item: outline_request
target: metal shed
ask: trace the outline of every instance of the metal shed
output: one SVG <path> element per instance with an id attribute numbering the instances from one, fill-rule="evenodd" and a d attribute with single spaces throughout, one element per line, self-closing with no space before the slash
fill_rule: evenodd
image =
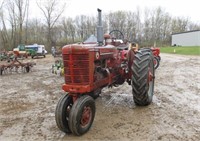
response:
<path id="1" fill-rule="evenodd" d="M 175 46 L 200 46 L 200 30 L 192 30 L 194 31 L 190 31 L 177 33 L 172 34 L 172 44 L 170 45 Z"/>

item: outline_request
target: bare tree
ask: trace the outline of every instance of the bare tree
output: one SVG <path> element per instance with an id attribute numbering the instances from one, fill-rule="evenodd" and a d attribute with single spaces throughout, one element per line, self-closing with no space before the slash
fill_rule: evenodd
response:
<path id="1" fill-rule="evenodd" d="M 64 17 L 60 23 L 59 20 L 64 10 L 66 4 L 65 3 L 60 6 L 60 0 L 37 0 L 37 4 L 40 9 L 45 20 L 41 20 L 37 18 L 28 20 L 28 12 L 29 0 L 0 0 L 0 47 L 11 49 L 15 47 L 20 43 L 25 43 L 30 44 L 34 43 L 47 44 L 47 47 L 58 44 L 61 45 L 74 42 L 82 41 L 89 37 L 92 34 L 96 35 L 97 17 L 94 16 L 80 15 L 74 18 Z M 200 30 L 200 24 L 192 22 L 186 17 L 173 17 L 163 10 L 163 9 L 159 7 L 155 9 L 145 9 L 144 14 L 144 20 L 141 20 L 141 13 L 139 7 L 135 12 L 129 11 L 123 11 L 111 12 L 103 16 L 103 21 L 104 33 L 108 32 L 114 29 L 117 29 L 123 32 L 125 38 L 129 39 L 130 41 L 134 41 L 139 42 L 141 46 L 151 46 L 155 45 L 159 46 L 170 45 L 171 34 L 177 32 L 181 32 L 191 30 Z M 119 35 L 115 35 L 116 37 Z"/>
<path id="2" fill-rule="evenodd" d="M 127 12 L 123 11 L 116 11 L 118 12 L 113 12 L 109 13 L 108 17 L 109 21 L 110 31 L 112 30 L 116 30 L 117 29 L 123 32 L 125 32 L 125 28 L 124 28 L 126 24 L 126 18 Z"/>
<path id="3" fill-rule="evenodd" d="M 38 0 L 37 3 L 38 6 L 42 12 L 46 20 L 47 30 L 47 38 L 48 46 L 51 46 L 56 43 L 53 40 L 53 36 L 52 38 L 53 34 L 52 29 L 53 29 L 56 23 L 60 17 L 61 15 L 64 11 L 66 4 L 65 2 L 62 7 L 59 7 L 59 0 L 40 0 L 40 1 Z"/>
<path id="4" fill-rule="evenodd" d="M 17 41 L 18 39 L 16 38 L 20 36 L 17 36 L 17 17 L 16 12 L 17 14 L 16 10 L 15 5 L 13 2 L 9 1 L 7 3 L 7 9 L 9 14 L 8 17 L 8 22 L 10 23 L 11 31 L 9 38 L 10 42 L 10 48 L 15 47 L 17 43 Z"/>
<path id="5" fill-rule="evenodd" d="M 85 35 L 86 33 L 86 38 L 87 38 L 91 35 L 95 35 L 96 34 L 97 20 L 96 19 L 98 18 L 93 17 L 89 17 L 89 15 L 86 19 L 86 30 Z"/>
<path id="6" fill-rule="evenodd" d="M 151 43 L 149 43 L 151 39 L 152 34 L 151 30 L 150 15 L 150 9 L 145 9 L 144 14 L 145 19 L 144 17 L 143 30 L 143 37 L 142 41 L 144 46 L 147 46 Z"/>
<path id="7" fill-rule="evenodd" d="M 1 0 L 0 3 L 0 13 L 2 16 L 3 10 L 4 0 Z"/>
<path id="8" fill-rule="evenodd" d="M 30 0 L 8 0 L 6 2 L 3 14 L 1 16 L 3 29 L 2 34 L 2 36 L 4 40 L 4 44 L 6 44 L 7 48 L 11 49 L 15 47 L 19 42 L 20 44 L 24 41 L 22 41 L 23 37 L 23 25 L 25 18 L 25 14 L 27 13 L 28 9 L 28 1 Z M 7 23 L 10 23 L 10 25 L 7 25 Z M 6 18 L 8 21 L 8 22 L 5 20 Z M 7 16 L 6 14 L 7 12 Z M 8 17 L 5 17 L 6 16 Z"/>
<path id="9" fill-rule="evenodd" d="M 170 17 L 168 13 L 165 13 L 163 16 L 163 23 L 161 27 L 160 36 L 161 46 L 166 45 L 168 45 L 170 43 L 171 35 L 170 24 L 171 26 L 171 18 L 172 20 L 171 15 Z"/>
<path id="10" fill-rule="evenodd" d="M 20 45 L 22 43 L 23 25 L 26 14 L 28 10 L 29 0 L 14 0 L 14 2 L 17 8 L 18 13 L 17 18 L 18 18 L 19 30 L 19 41 Z"/>
<path id="11" fill-rule="evenodd" d="M 200 24 L 190 22 L 188 27 L 189 29 L 187 30 L 200 30 Z"/>
<path id="12" fill-rule="evenodd" d="M 86 26 L 85 22 L 86 24 L 86 16 L 84 15 L 79 15 L 81 16 L 76 16 L 75 19 L 75 23 L 77 34 L 78 37 L 80 41 L 83 41 L 85 37 L 85 33 L 84 35 L 86 27 Z"/>
<path id="13" fill-rule="evenodd" d="M 162 45 L 165 40 L 169 41 L 169 39 L 171 32 L 170 30 L 171 18 L 168 13 L 161 9 L 163 8 L 159 7 L 157 8 L 152 10 L 148 9 L 145 9 L 145 13 L 144 26 L 143 30 L 144 32 L 144 39 L 143 41 L 145 46 L 158 46 Z"/>
<path id="14" fill-rule="evenodd" d="M 43 44 L 46 41 L 44 37 L 46 36 L 45 32 L 43 31 L 45 31 L 45 27 L 43 23 L 40 20 L 36 19 L 31 19 L 31 21 L 30 19 L 28 23 L 27 21 L 27 35 L 26 33 L 27 40 L 27 44 L 31 44 L 36 43 L 41 44 L 39 43 Z"/>
<path id="15" fill-rule="evenodd" d="M 0 50 L 5 47 L 5 40 L 4 31 L 5 25 L 3 11 L 3 7 L 4 1 L 0 1 L 0 21 L 2 24 L 2 26 L 0 30 L 1 36 L 1 42 L 2 46 L 0 46 Z"/>
<path id="16" fill-rule="evenodd" d="M 62 21 L 62 29 L 64 33 L 64 38 L 69 40 L 66 40 L 66 42 L 74 43 L 75 42 L 76 32 L 76 28 L 74 23 L 75 23 L 73 19 L 71 18 L 64 18 Z"/>
<path id="17" fill-rule="evenodd" d="M 124 35 L 125 33 L 125 37 L 131 41 L 138 42 L 140 42 L 141 38 L 140 40 L 141 36 L 141 22 L 140 17 L 141 19 L 139 10 L 138 8 L 136 12 L 128 12 L 126 15 L 127 19 L 126 17 L 125 27 L 124 25 L 125 30 Z"/>
<path id="18" fill-rule="evenodd" d="M 5 14 L 1 13 L 1 21 L 2 25 L 1 34 L 1 41 L 3 45 L 4 50 L 5 49 L 7 45 L 8 48 L 10 48 L 9 43 L 9 38 L 8 40 L 9 37 L 6 26 L 5 22 L 4 15 Z"/>
<path id="19" fill-rule="evenodd" d="M 188 18 L 181 17 L 177 17 L 172 19 L 171 28 L 172 33 L 183 32 L 188 30 L 189 22 Z"/>

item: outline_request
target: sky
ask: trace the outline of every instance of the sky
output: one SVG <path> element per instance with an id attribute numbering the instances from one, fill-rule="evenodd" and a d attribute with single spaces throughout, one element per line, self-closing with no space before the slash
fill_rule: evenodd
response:
<path id="1" fill-rule="evenodd" d="M 169 13 L 171 16 L 176 17 L 184 17 L 189 18 L 192 22 L 200 24 L 200 1 L 198 0 L 59 0 L 62 4 L 62 2 L 66 2 L 66 7 L 63 16 L 68 17 L 75 17 L 79 15 L 84 15 L 93 16 L 97 15 L 97 8 L 99 8 L 102 10 L 102 14 L 116 11 L 120 10 L 127 11 L 131 11 L 135 12 L 138 7 L 143 13 L 145 8 L 154 9 L 160 6 L 164 11 Z M 39 16 L 41 15 L 40 10 L 33 10 L 35 11 L 31 12 L 31 16 Z M 30 0 L 32 4 L 30 6 L 31 9 L 34 9 L 31 7 L 38 6 L 35 4 L 35 0 Z"/>

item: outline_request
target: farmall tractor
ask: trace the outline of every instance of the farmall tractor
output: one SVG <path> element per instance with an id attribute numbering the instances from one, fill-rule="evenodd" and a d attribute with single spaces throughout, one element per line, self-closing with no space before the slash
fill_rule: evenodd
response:
<path id="1" fill-rule="evenodd" d="M 101 15 L 101 11 L 99 8 L 98 10 L 97 43 L 90 42 L 84 43 L 67 45 L 63 47 L 62 52 L 64 68 L 64 74 L 65 84 L 63 84 L 62 88 L 67 94 L 63 95 L 60 99 L 57 105 L 55 113 L 55 117 L 58 128 L 62 131 L 66 133 L 72 133 L 76 135 L 81 135 L 87 132 L 90 128 L 93 122 L 95 115 L 96 108 L 95 105 L 95 100 L 99 95 L 104 87 L 108 86 L 108 87 L 121 85 L 126 81 L 132 88 L 132 93 L 135 104 L 140 106 L 144 106 L 149 105 L 152 101 L 154 90 L 154 82 L 155 74 L 154 61 L 154 57 L 151 49 L 140 49 L 136 52 L 133 48 L 128 49 L 128 42 L 122 39 L 120 40 L 112 37 L 113 32 L 117 32 L 117 34 L 122 34 L 120 31 L 116 30 L 110 32 L 110 35 L 108 34 L 103 35 L 103 29 Z"/>

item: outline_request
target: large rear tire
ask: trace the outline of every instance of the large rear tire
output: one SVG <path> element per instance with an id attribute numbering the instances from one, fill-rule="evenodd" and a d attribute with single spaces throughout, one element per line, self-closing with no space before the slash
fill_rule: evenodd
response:
<path id="1" fill-rule="evenodd" d="M 133 73 L 132 80 L 132 88 L 133 98 L 136 105 L 143 106 L 149 105 L 152 101 L 154 89 L 154 71 L 155 73 L 154 64 L 154 59 L 153 55 L 151 51 L 147 49 L 140 49 L 135 55 L 133 63 L 131 68 Z"/>
<path id="2" fill-rule="evenodd" d="M 72 97 L 67 94 L 63 96 L 62 96 L 59 101 L 56 107 L 55 114 L 55 118 L 58 128 L 62 131 L 66 133 L 71 133 L 71 130 L 69 128 L 69 123 L 68 125 L 69 118 L 69 114 L 71 110 L 71 108 L 73 104 L 73 102 Z"/>
<path id="3" fill-rule="evenodd" d="M 87 132 L 90 128 L 93 122 L 95 115 L 95 104 L 94 100 L 91 96 L 87 95 L 85 95 L 77 99 L 74 103 L 70 112 L 69 121 L 69 127 L 73 134 L 77 135 L 81 135 Z"/>

